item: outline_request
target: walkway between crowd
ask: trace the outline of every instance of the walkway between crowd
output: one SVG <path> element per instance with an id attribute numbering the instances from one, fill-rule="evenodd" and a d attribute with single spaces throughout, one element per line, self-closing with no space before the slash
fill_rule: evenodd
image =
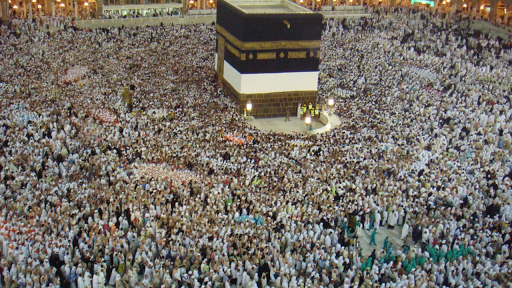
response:
<path id="1" fill-rule="evenodd" d="M 384 227 L 380 227 L 377 231 L 375 238 L 376 245 L 370 245 L 371 235 L 374 229 L 367 230 L 362 228 L 359 235 L 359 243 L 362 250 L 362 257 L 369 257 L 374 249 L 378 251 L 382 249 L 386 237 L 388 237 L 388 241 L 392 244 L 393 249 L 403 249 L 404 241 L 400 239 L 403 227 L 404 226 L 398 226 L 393 229 L 389 229 Z M 408 237 L 404 243 L 412 247 L 415 244 Z"/>

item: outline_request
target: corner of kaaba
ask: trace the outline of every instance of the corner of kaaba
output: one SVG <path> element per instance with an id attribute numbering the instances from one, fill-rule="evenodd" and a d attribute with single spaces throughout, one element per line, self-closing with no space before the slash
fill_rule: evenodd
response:
<path id="1" fill-rule="evenodd" d="M 323 16 L 294 3 L 280 0 L 260 1 L 218 0 L 217 13 L 216 71 L 219 82 L 223 85 L 225 92 L 237 102 L 241 113 L 243 112 L 247 102 L 251 100 L 252 106 L 251 115 L 259 118 L 280 117 L 285 115 L 288 111 L 295 111 L 300 103 L 315 103 L 317 96 L 319 68 L 319 59 Z"/>

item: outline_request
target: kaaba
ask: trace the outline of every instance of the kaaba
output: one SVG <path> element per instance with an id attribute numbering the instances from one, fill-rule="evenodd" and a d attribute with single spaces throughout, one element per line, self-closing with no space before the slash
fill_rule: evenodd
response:
<path id="1" fill-rule="evenodd" d="M 241 113 L 244 109 L 246 104 L 250 100 L 252 104 L 251 116 L 263 118 L 285 116 L 288 110 L 290 114 L 295 114 L 299 103 L 314 103 L 317 97 L 319 68 L 320 47 L 323 16 L 292 2 L 280 0 L 219 0 L 217 6 L 217 16 L 216 29 L 217 33 L 215 65 L 217 78 L 227 92 L 238 104 Z"/>

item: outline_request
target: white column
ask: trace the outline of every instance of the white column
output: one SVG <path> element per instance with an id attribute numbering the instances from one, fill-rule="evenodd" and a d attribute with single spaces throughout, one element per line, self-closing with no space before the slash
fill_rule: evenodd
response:
<path id="1" fill-rule="evenodd" d="M 312 0 L 313 4 L 312 2 L 312 10 L 315 10 L 315 6 L 316 2 L 315 4 L 316 0 Z"/>
<path id="2" fill-rule="evenodd" d="M 28 4 L 29 18 L 32 19 L 33 17 L 32 4 L 31 0 L 26 1 L 28 2 Z"/>
<path id="3" fill-rule="evenodd" d="M 182 5 L 183 3 L 182 10 L 181 14 L 184 15 L 185 15 L 188 10 L 188 1 L 184 0 L 182 0 Z"/>
<path id="4" fill-rule="evenodd" d="M 504 23 L 506 24 L 508 20 L 508 13 L 509 13 L 507 9 L 504 15 Z"/>
<path id="5" fill-rule="evenodd" d="M 74 1 L 74 14 L 76 20 L 78 17 L 78 5 L 77 1 Z"/>
<path id="6" fill-rule="evenodd" d="M 103 15 L 103 0 L 97 0 L 96 3 L 96 9 L 97 15 L 98 17 L 102 15 Z"/>
<path id="7" fill-rule="evenodd" d="M 1 0 L 2 8 L 1 6 L 2 14 L 2 22 L 5 24 L 9 22 L 10 20 L 9 9 L 9 5 L 8 0 Z"/>
<path id="8" fill-rule="evenodd" d="M 51 7 L 52 17 L 55 17 L 55 0 L 51 0 Z"/>

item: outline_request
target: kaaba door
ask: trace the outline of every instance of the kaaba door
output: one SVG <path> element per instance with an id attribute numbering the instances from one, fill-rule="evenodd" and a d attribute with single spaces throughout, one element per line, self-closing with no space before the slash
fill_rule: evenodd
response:
<path id="1" fill-rule="evenodd" d="M 225 39 L 217 33 L 218 40 L 217 51 L 218 58 L 217 59 L 217 72 L 218 80 L 222 85 L 223 77 L 224 63 L 225 43 Z"/>

